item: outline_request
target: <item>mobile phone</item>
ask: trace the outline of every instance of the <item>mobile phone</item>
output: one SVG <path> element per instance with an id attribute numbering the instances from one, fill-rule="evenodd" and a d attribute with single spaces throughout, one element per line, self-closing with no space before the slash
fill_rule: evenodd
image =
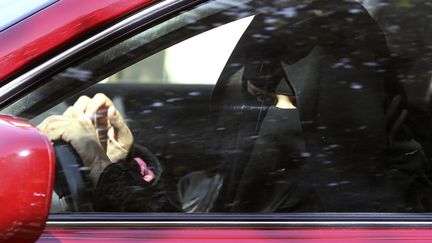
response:
<path id="1" fill-rule="evenodd" d="M 99 140 L 101 144 L 105 151 L 106 151 L 107 147 L 108 137 L 108 128 L 109 130 L 108 117 L 107 113 L 109 108 L 105 106 L 101 106 L 93 115 L 91 119 L 94 126 L 98 135 Z"/>

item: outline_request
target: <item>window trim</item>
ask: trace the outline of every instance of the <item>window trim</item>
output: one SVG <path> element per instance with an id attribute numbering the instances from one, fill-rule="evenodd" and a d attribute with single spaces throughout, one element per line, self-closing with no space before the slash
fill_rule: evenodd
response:
<path id="1" fill-rule="evenodd" d="M 87 228 L 114 227 L 119 229 L 132 227 L 149 228 L 155 227 L 166 228 L 189 228 L 193 227 L 204 228 L 428 228 L 432 227 L 431 214 L 425 213 L 418 214 L 412 213 L 297 213 L 253 214 L 195 214 L 177 213 L 173 214 L 155 213 L 147 214 L 139 213 L 127 214 L 93 213 L 91 214 L 53 214 L 49 216 L 47 223 L 47 229 L 62 228 Z"/>

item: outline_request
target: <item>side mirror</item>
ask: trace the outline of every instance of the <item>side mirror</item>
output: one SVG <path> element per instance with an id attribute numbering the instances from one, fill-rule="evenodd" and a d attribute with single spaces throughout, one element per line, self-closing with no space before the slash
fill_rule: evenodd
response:
<path id="1" fill-rule="evenodd" d="M 55 157 L 52 145 L 48 139 L 40 133 L 37 129 L 27 122 L 8 116 L 0 115 L 0 241 L 15 242 L 32 242 L 36 241 L 44 229 L 49 212 L 51 201 L 55 171 Z"/>

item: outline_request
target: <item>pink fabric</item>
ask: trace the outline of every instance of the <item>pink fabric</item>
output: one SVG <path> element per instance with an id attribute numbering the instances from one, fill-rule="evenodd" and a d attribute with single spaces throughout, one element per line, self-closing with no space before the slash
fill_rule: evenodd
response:
<path id="1" fill-rule="evenodd" d="M 155 177 L 155 175 L 153 171 L 147 167 L 147 165 L 145 162 L 145 161 L 138 157 L 135 157 L 134 159 L 138 164 L 140 168 L 140 172 L 143 177 L 144 181 L 149 182 L 153 181 Z"/>

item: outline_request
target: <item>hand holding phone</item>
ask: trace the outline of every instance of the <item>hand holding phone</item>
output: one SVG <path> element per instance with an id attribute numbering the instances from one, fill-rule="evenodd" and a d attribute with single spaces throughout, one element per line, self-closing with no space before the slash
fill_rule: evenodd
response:
<path id="1" fill-rule="evenodd" d="M 102 106 L 97 109 L 97 111 L 92 115 L 91 119 L 94 126 L 98 135 L 99 141 L 105 151 L 107 150 L 108 132 L 109 128 L 108 115 L 108 107 L 104 106 Z"/>
<path id="2" fill-rule="evenodd" d="M 71 117 L 84 117 L 90 119 L 94 128 L 95 128 L 99 141 L 110 160 L 114 163 L 126 158 L 132 148 L 133 140 L 133 136 L 119 111 L 115 108 L 111 99 L 102 93 L 98 93 L 94 97 L 90 98 L 87 96 L 80 96 L 71 108 L 70 106 L 63 115 Z"/>

